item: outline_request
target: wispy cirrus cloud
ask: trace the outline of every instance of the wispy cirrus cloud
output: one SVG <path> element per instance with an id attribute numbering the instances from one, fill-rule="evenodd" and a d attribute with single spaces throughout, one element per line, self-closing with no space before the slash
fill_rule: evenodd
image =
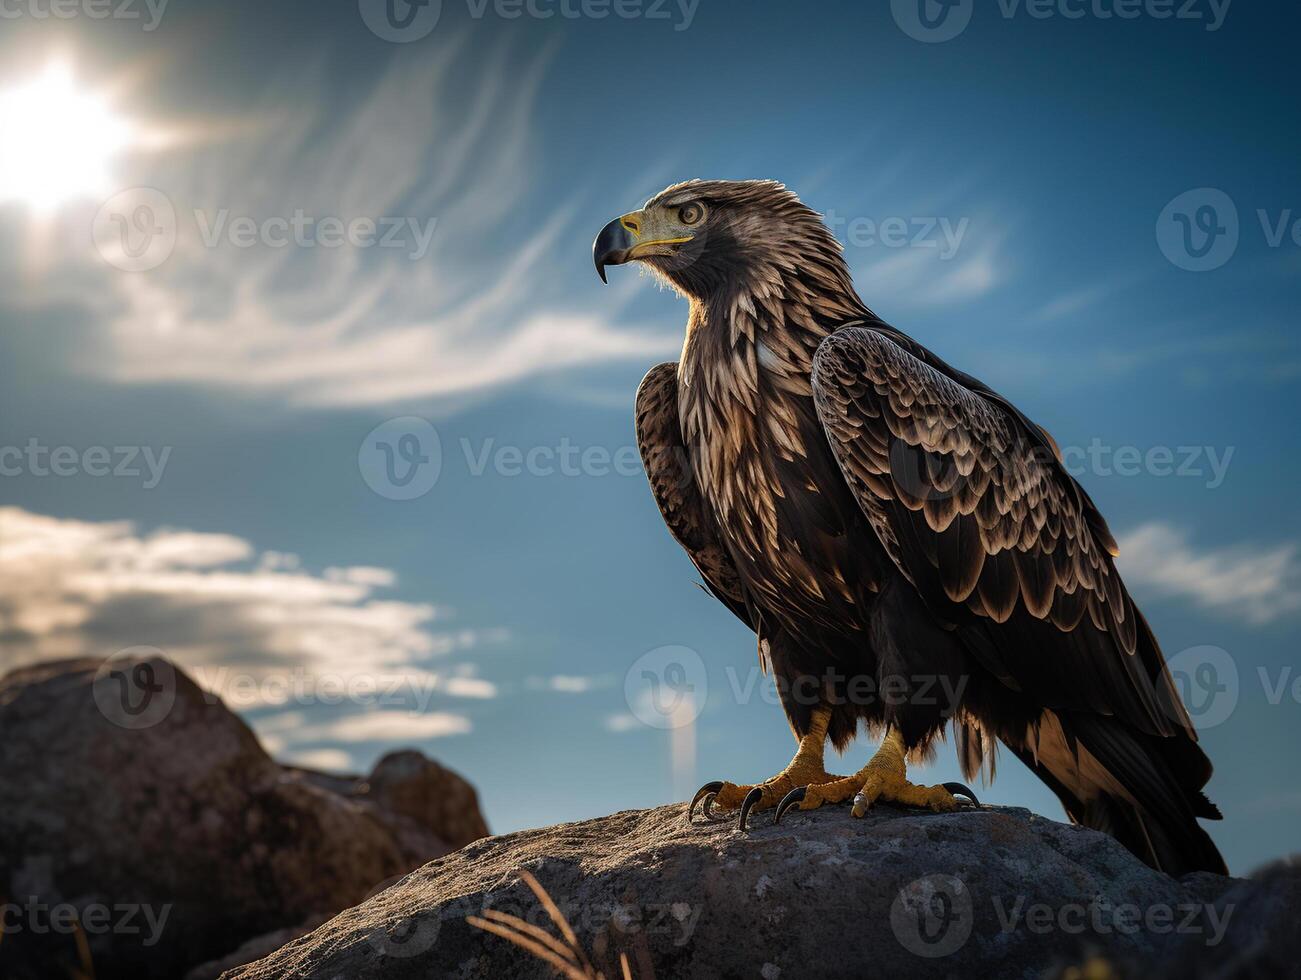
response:
<path id="1" fill-rule="evenodd" d="M 1297 543 L 1289 542 L 1267 545 L 1248 545 L 1198 549 L 1184 530 L 1163 522 L 1149 522 L 1119 537 L 1120 557 L 1117 562 L 1128 584 L 1140 593 L 1190 600 L 1208 611 L 1261 627 L 1301 611 L 1301 559 Z"/>
<path id="2" fill-rule="evenodd" d="M 64 217 L 67 227 L 26 246 L 60 252 L 31 263 L 48 274 L 11 292 L 32 302 L 78 302 L 94 321 L 76 367 L 91 375 L 130 385 L 185 384 L 309 408 L 419 404 L 474 394 L 540 376 L 623 360 L 645 361 L 680 347 L 680 335 L 612 320 L 609 294 L 578 302 L 563 286 L 574 239 L 589 240 L 590 228 L 575 228 L 576 195 L 550 199 L 537 177 L 536 104 L 550 53 L 500 47 L 487 59 L 455 39 L 398 54 L 381 76 L 359 95 L 337 88 L 325 63 L 292 66 L 293 85 L 266 87 L 275 94 L 235 124 L 186 120 L 181 132 L 206 131 L 202 139 L 175 139 L 163 154 L 141 154 L 119 178 L 124 188 L 143 186 L 159 190 L 171 207 L 175 241 L 162 264 L 141 272 L 120 272 L 84 246 L 96 205 Z M 368 222 L 370 245 L 360 246 L 336 230 Z"/>

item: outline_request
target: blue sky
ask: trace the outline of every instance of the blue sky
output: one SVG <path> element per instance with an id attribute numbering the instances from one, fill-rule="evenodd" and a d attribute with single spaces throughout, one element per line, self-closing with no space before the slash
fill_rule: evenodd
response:
<path id="1" fill-rule="evenodd" d="M 761 779 L 784 765 L 792 746 L 779 709 L 763 693 L 751 636 L 697 588 L 632 459 L 631 400 L 642 373 L 680 348 L 684 305 L 629 268 L 601 287 L 589 259 L 595 231 L 672 181 L 693 177 L 778 177 L 829 218 L 872 309 L 1011 398 L 1052 432 L 1123 542 L 1122 568 L 1197 706 L 1225 821 L 1211 829 L 1236 872 L 1293 849 L 1301 801 L 1301 690 L 1296 645 L 1301 599 L 1295 422 L 1301 358 L 1295 334 L 1301 264 L 1296 12 L 1263 5 L 1194 3 L 1178 18 L 1156 3 L 958 4 L 945 42 L 910 37 L 908 4 L 632 3 L 605 17 L 597 0 L 527 6 L 446 0 L 425 37 L 395 44 L 367 28 L 370 3 L 171 3 L 137 18 L 45 17 L 41 0 L 21 0 L 0 20 L 0 98 L 57 65 L 130 131 L 94 186 L 60 186 L 62 168 L 18 170 L 57 201 L 38 209 L 33 187 L 0 186 L 0 506 L 0 665 L 149 646 L 162 649 L 241 709 L 280 758 L 362 770 L 387 749 L 413 743 L 474 780 L 495 831 L 679 800 L 705 778 Z M 988 799 L 1060 816 L 1059 804 L 1006 753 Z M 383 451 L 429 455 L 434 432 L 439 454 L 404 488 L 387 481 Z M 0 169 L 31 162 L 25 135 L 0 130 Z M 649 685 L 693 691 L 666 729 Z M 948 747 L 924 778 L 958 778 Z M 141 251 L 135 218 L 163 231 Z M 856 769 L 871 747 L 860 742 L 842 766 Z"/>

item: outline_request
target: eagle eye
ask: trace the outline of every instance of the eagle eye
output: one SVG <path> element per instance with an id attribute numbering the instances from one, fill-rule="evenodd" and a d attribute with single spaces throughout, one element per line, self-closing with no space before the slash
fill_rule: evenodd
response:
<path id="1" fill-rule="evenodd" d="M 698 224 L 703 218 L 705 213 L 705 209 L 701 203 L 693 201 L 685 204 L 680 207 L 678 211 L 679 220 L 685 225 L 689 226 Z"/>

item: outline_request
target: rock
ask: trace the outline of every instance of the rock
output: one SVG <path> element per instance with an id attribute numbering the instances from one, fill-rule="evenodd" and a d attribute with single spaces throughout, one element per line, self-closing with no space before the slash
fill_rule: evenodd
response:
<path id="1" fill-rule="evenodd" d="M 122 660 L 43 663 L 14 671 L 0 680 L 0 903 L 5 903 L 5 935 L 0 947 L 0 976 L 19 980 L 92 974 L 97 978 L 176 978 L 197 964 L 220 959 L 256 937 L 301 927 L 364 900 L 378 885 L 452 849 L 426 817 L 434 814 L 458 841 L 485 828 L 476 808 L 472 820 L 447 821 L 436 806 L 440 791 L 472 806 L 475 796 L 464 781 L 411 752 L 379 766 L 371 778 L 337 777 L 277 765 L 239 718 L 164 659 Z M 90 962 L 79 952 L 79 931 L 86 941 Z M 249 959 L 266 952 L 266 945 L 248 949 Z"/>
<path id="2" fill-rule="evenodd" d="M 414 750 L 388 753 L 376 764 L 360 792 L 387 812 L 408 816 L 422 827 L 428 827 L 455 849 L 489 835 L 488 829 L 479 809 L 476 792 L 469 782 Z"/>
<path id="3" fill-rule="evenodd" d="M 309 932 L 321 924 L 322 917 L 318 916 L 297 927 L 282 929 L 248 940 L 232 952 L 217 960 L 207 962 L 191 969 L 185 975 L 184 980 L 218 980 L 221 974 L 227 970 L 252 962 L 265 956 L 289 942 Z"/>
<path id="4" fill-rule="evenodd" d="M 1301 857 L 1296 856 L 1266 866 L 1222 896 L 1217 903 L 1229 921 L 1223 941 L 1212 945 L 1185 943 L 1167 968 L 1169 976 L 1259 978 L 1301 977 L 1301 932 L 1297 927 L 1297 916 L 1301 906 Z"/>
<path id="5" fill-rule="evenodd" d="M 1253 882 L 1200 874 L 1176 880 L 1142 865 L 1110 836 L 1039 817 L 1025 810 L 993 807 L 942 815 L 882 808 L 857 821 L 842 806 L 788 815 L 779 827 L 762 814 L 747 835 L 727 825 L 687 824 L 682 804 L 480 840 L 408 875 L 357 908 L 349 909 L 257 963 L 232 970 L 222 980 L 352 980 L 436 978 L 551 978 L 557 974 L 538 958 L 468 924 L 465 917 L 500 910 L 558 935 L 521 875 L 532 873 L 565 914 L 595 966 L 608 978 L 622 977 L 618 955 L 625 953 L 637 980 L 701 977 L 826 978 L 876 976 L 1042 977 L 1090 962 L 1097 976 L 1109 965 L 1124 976 L 1193 977 L 1206 974 L 1207 950 L 1224 959 L 1238 936 L 1258 936 L 1266 948 L 1278 943 L 1296 909 L 1296 868 Z M 1243 908 L 1273 925 L 1243 921 Z M 1271 910 L 1270 901 L 1288 896 L 1288 904 Z"/>

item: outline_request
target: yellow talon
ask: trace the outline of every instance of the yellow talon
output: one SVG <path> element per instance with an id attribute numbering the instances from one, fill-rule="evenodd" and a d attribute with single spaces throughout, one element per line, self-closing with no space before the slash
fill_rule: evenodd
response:
<path id="1" fill-rule="evenodd" d="M 730 810 L 743 809 L 742 829 L 744 829 L 744 817 L 752 810 L 760 810 L 775 807 L 792 789 L 839 781 L 844 778 L 826 773 L 824 766 L 824 749 L 831 712 L 830 708 L 823 706 L 813 712 L 809 731 L 801 738 L 795 754 L 790 763 L 778 774 L 759 784 L 749 785 L 726 782 L 706 784 L 697 794 L 689 809 L 688 818 L 694 812 L 696 803 L 704 799 L 707 817 L 712 807 Z M 760 796 L 747 807 L 742 807 L 750 793 L 756 789 L 761 790 Z"/>
<path id="2" fill-rule="evenodd" d="M 799 805 L 804 810 L 814 809 L 826 803 L 837 803 L 853 798 L 852 816 L 861 818 L 876 802 L 891 802 L 909 806 L 924 807 L 937 812 L 946 812 L 959 809 L 955 796 L 942 786 L 922 786 L 910 783 L 906 777 L 905 748 L 901 733 L 896 729 L 890 729 L 877 752 L 864 768 L 853 776 L 810 787 Z"/>

